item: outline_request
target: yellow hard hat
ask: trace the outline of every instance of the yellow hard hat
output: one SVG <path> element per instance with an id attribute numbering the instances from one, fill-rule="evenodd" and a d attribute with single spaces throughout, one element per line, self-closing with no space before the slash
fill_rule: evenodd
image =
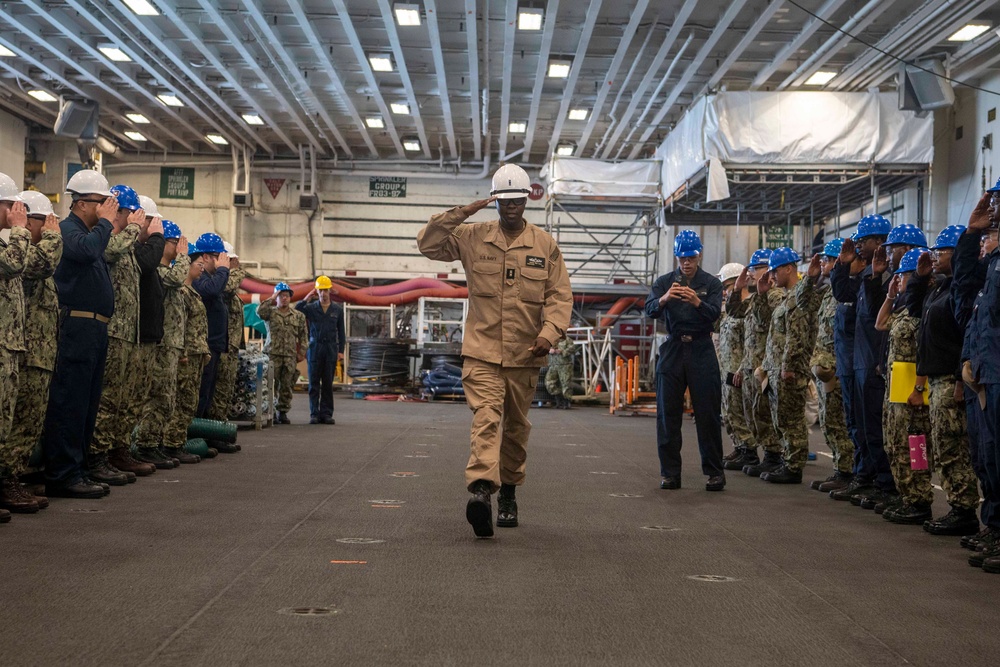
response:
<path id="1" fill-rule="evenodd" d="M 325 290 L 332 289 L 333 285 L 331 279 L 325 275 L 317 278 L 315 282 L 315 289 L 320 290 Z"/>

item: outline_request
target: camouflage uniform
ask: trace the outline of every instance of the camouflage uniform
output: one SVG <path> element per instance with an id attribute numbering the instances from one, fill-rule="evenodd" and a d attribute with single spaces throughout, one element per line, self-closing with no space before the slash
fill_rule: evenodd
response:
<path id="1" fill-rule="evenodd" d="M 297 362 L 299 351 L 305 351 L 308 347 L 308 331 L 306 318 L 300 311 L 290 308 L 283 310 L 275 308 L 273 301 L 265 301 L 258 306 L 257 313 L 258 317 L 267 323 L 268 335 L 265 348 L 268 353 L 274 368 L 277 400 L 276 410 L 280 412 L 287 412 L 291 407 L 293 387 L 298 377 Z"/>
<path id="2" fill-rule="evenodd" d="M 152 376 L 150 400 L 144 413 L 137 432 L 137 446 L 141 448 L 154 448 L 164 446 L 164 431 L 175 410 L 178 379 L 178 362 L 184 351 L 184 335 L 186 319 L 184 285 L 190 266 L 189 255 L 178 255 L 171 267 L 161 265 L 157 270 L 165 290 L 164 307 L 164 332 L 156 355 L 157 363 Z"/>
<path id="3" fill-rule="evenodd" d="M 23 275 L 23 289 L 25 301 L 25 321 L 24 338 L 27 348 L 18 388 L 15 412 L 17 416 L 9 435 L 3 465 L 18 477 L 26 471 L 33 450 L 40 442 L 47 408 L 49 388 L 56 359 L 59 318 L 59 302 L 53 275 L 62 255 L 62 237 L 59 231 L 43 231 L 40 243 L 29 248 Z"/>
<path id="4" fill-rule="evenodd" d="M 567 399 L 572 397 L 573 360 L 575 355 L 575 345 L 572 340 L 565 338 L 556 345 L 557 352 L 548 356 L 548 368 L 545 379 L 546 389 L 548 393 L 555 397 L 560 395 Z"/>
<path id="5" fill-rule="evenodd" d="M 754 371 L 762 365 L 773 310 L 784 299 L 784 290 L 772 288 L 763 296 L 755 293 L 745 300 L 740 300 L 740 294 L 734 291 L 727 302 L 726 309 L 733 317 L 744 317 L 744 355 L 741 364 L 742 392 L 745 420 L 751 432 L 753 442 L 772 454 L 780 454 L 782 450 L 772 416 L 769 397 L 754 376 Z"/>
<path id="6" fill-rule="evenodd" d="M 933 451 L 933 468 L 940 476 L 942 486 L 952 507 L 974 510 L 979 506 L 979 495 L 977 477 L 971 465 L 964 399 L 961 403 L 954 399 L 955 378 L 948 376 L 929 377 L 929 394 L 930 412 L 932 416 L 929 443 Z"/>
<path id="7" fill-rule="evenodd" d="M 905 307 L 898 307 L 889 318 L 889 342 L 886 389 L 883 411 L 883 424 L 884 440 L 893 476 L 898 490 L 905 502 L 911 505 L 920 504 L 930 504 L 934 501 L 930 470 L 934 467 L 932 452 L 933 446 L 928 410 L 924 407 L 915 408 L 905 403 L 889 403 L 893 362 L 903 362 L 916 363 L 918 319 L 911 317 Z M 927 454 L 929 461 L 929 470 L 913 470 L 910 465 L 909 434 L 911 425 L 925 434 L 928 442 Z"/>
<path id="8" fill-rule="evenodd" d="M 817 376 L 816 382 L 819 398 L 819 419 L 826 443 L 834 456 L 834 469 L 848 475 L 853 471 L 854 447 L 848 431 L 842 393 L 843 389 L 836 374 L 836 361 L 834 345 L 834 319 L 838 303 L 829 285 L 824 285 L 814 289 L 816 296 L 820 300 L 817 316 L 817 336 L 810 364 L 812 368 L 828 369 L 833 375 L 833 379 L 826 383 Z"/>
<path id="9" fill-rule="evenodd" d="M 220 356 L 215 392 L 209 412 L 209 418 L 221 421 L 228 420 L 236 384 L 239 359 L 239 351 L 243 345 L 244 326 L 243 311 L 243 302 L 240 298 L 238 290 L 246 274 L 245 268 L 231 269 L 224 291 L 224 295 L 228 302 L 229 317 L 228 322 L 229 341 L 227 351 Z"/>
<path id="10" fill-rule="evenodd" d="M 114 313 L 108 325 L 108 347 L 103 386 L 91 450 L 96 453 L 108 453 L 111 449 L 127 446 L 131 439 L 131 432 L 135 422 L 130 420 L 136 371 L 135 366 L 139 327 L 139 289 L 140 269 L 133 252 L 140 230 L 138 224 L 128 224 L 126 228 L 111 237 L 105 253 L 105 259 L 109 266 L 115 297 Z"/>
<path id="11" fill-rule="evenodd" d="M 727 382 L 728 375 L 738 373 L 744 354 L 744 316 L 725 312 L 719 322 L 718 355 L 722 380 L 722 413 L 723 423 L 736 448 L 747 447 L 755 449 L 756 445 L 744 411 L 744 393 L 742 387 L 735 387 Z"/>
<path id="12" fill-rule="evenodd" d="M 190 285 L 184 285 L 179 291 L 182 297 L 184 309 L 184 356 L 179 360 L 177 374 L 175 408 L 173 413 L 167 421 L 163 439 L 165 448 L 181 448 L 187 441 L 187 429 L 196 413 L 202 376 L 210 355 L 208 343 L 208 326 L 207 313 L 201 297 Z"/>
<path id="13" fill-rule="evenodd" d="M 15 227 L 10 230 L 9 244 L 0 239 L 0 477 L 4 468 L 13 468 L 14 459 L 9 449 L 8 438 L 12 425 L 18 392 L 19 378 L 25 352 L 24 339 L 25 315 L 24 293 L 22 286 L 22 274 L 25 268 L 30 244 L 30 233 L 26 228 Z"/>
<path id="14" fill-rule="evenodd" d="M 809 363 L 816 336 L 816 316 L 812 306 L 811 286 L 804 280 L 800 280 L 795 289 L 788 292 L 773 312 L 762 366 L 767 376 L 772 418 L 779 434 L 783 449 L 783 461 L 787 469 L 793 472 L 801 472 L 807 460 L 809 428 L 805 418 L 806 397 L 812 376 Z M 781 376 L 785 372 L 794 373 L 794 378 L 788 381 Z"/>

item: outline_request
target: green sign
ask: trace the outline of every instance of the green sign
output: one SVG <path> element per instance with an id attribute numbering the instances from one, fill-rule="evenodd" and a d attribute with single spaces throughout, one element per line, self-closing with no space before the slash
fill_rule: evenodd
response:
<path id="1" fill-rule="evenodd" d="M 194 190 L 195 168 L 175 168 L 161 167 L 160 190 L 160 199 L 181 199 L 194 200 Z"/>
<path id="2" fill-rule="evenodd" d="M 763 227 L 765 238 L 764 248 L 775 249 L 783 247 L 792 247 L 793 241 L 793 231 L 791 227 L 785 224 L 774 224 Z"/>
<path id="3" fill-rule="evenodd" d="M 373 198 L 405 198 L 407 177 L 375 177 L 370 177 L 369 186 L 369 196 Z"/>

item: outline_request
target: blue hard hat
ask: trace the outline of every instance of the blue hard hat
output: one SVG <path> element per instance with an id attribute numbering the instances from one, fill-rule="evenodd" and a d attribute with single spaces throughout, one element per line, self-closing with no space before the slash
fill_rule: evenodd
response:
<path id="1" fill-rule="evenodd" d="M 827 257 L 835 258 L 839 257 L 845 239 L 841 238 L 836 238 L 826 243 L 822 254 Z"/>
<path id="2" fill-rule="evenodd" d="M 944 228 L 937 236 L 935 245 L 930 249 L 935 250 L 956 247 L 960 237 L 967 228 L 963 225 L 951 225 Z"/>
<path id="3" fill-rule="evenodd" d="M 703 245 L 697 233 L 692 230 L 683 230 L 675 237 L 674 246 L 674 253 L 675 257 L 689 257 L 699 255 L 703 249 Z"/>
<path id="4" fill-rule="evenodd" d="M 1000 180 L 999 178 L 992 188 L 988 189 L 987 188 L 987 192 L 1000 192 Z"/>
<path id="5" fill-rule="evenodd" d="M 137 192 L 129 186 L 119 184 L 112 187 L 109 191 L 117 198 L 119 207 L 127 209 L 133 212 L 141 208 L 139 201 Z"/>
<path id="6" fill-rule="evenodd" d="M 224 242 L 219 235 L 212 233 L 204 233 L 196 239 L 194 254 L 213 253 L 220 253 L 225 252 Z"/>
<path id="7" fill-rule="evenodd" d="M 288 284 L 284 282 L 280 282 L 275 285 L 274 292 L 276 294 L 283 292 L 288 292 L 289 294 L 293 294 L 292 290 Z"/>
<path id="8" fill-rule="evenodd" d="M 773 271 L 776 269 L 789 264 L 798 264 L 801 260 L 800 256 L 792 249 L 788 247 L 781 247 L 771 252 L 768 263 L 768 270 Z"/>
<path id="9" fill-rule="evenodd" d="M 169 220 L 162 220 L 163 232 L 164 239 L 178 239 L 183 235 L 178 225 Z"/>
<path id="10" fill-rule="evenodd" d="M 748 267 L 753 268 L 763 265 L 767 265 L 772 252 L 770 249 L 764 248 L 760 248 L 752 254 Z"/>
<path id="11" fill-rule="evenodd" d="M 899 274 L 916 271 L 918 260 L 923 253 L 927 252 L 927 248 L 921 247 L 912 249 L 906 252 L 902 258 L 899 267 L 894 273 Z"/>
<path id="12" fill-rule="evenodd" d="M 859 241 L 871 236 L 888 236 L 892 228 L 892 223 L 881 215 L 870 215 L 864 217 L 859 221 L 857 231 L 854 236 L 855 241 Z"/>
<path id="13" fill-rule="evenodd" d="M 923 231 L 914 225 L 910 224 L 901 224 L 891 229 L 883 246 L 906 245 L 921 247 L 926 247 L 928 244 Z"/>

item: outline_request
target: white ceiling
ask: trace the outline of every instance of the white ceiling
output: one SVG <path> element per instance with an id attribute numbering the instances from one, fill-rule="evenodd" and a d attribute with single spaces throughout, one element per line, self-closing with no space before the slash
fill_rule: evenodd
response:
<path id="1" fill-rule="evenodd" d="M 318 158 L 359 161 L 429 161 L 466 164 L 507 157 L 528 163 L 542 163 L 559 145 L 569 144 L 579 157 L 625 158 L 649 155 L 694 97 L 719 88 L 864 90 L 872 86 L 892 87 L 899 62 L 808 15 L 799 5 L 888 53 L 905 59 L 944 55 L 955 79 L 976 80 L 1000 63 L 1000 0 L 520 0 L 410 0 L 421 6 L 420 26 L 398 26 L 391 0 L 152 0 L 160 15 L 138 17 L 120 0 L 23 0 L 0 3 L 0 44 L 15 53 L 0 59 L 0 107 L 50 128 L 59 105 L 27 96 L 34 89 L 100 101 L 103 134 L 126 150 L 228 155 L 230 148 L 209 143 L 205 135 L 214 133 L 261 156 L 299 155 L 299 145 L 311 145 Z M 976 19 L 994 27 L 970 43 L 947 42 L 947 36 Z M 544 9 L 543 30 L 527 31 L 517 28 L 518 5 Z M 374 72 L 367 56 L 386 53 L 395 61 L 392 72 Z M 545 74 L 551 59 L 571 62 L 568 78 L 553 78 Z M 816 70 L 838 73 L 825 87 L 803 85 Z M 113 63 L 98 48 L 115 44 L 132 59 Z M 156 98 L 159 93 L 175 93 L 185 106 L 167 107 Z M 265 125 L 249 126 L 241 115 L 258 113 Z M 141 113 L 152 122 L 138 126 L 125 115 Z M 410 115 L 393 114 L 390 104 L 408 104 Z M 586 120 L 568 119 L 571 109 L 587 109 Z M 124 131 L 139 131 L 148 141 L 131 141 Z M 511 133 L 512 122 L 526 123 L 526 132 Z M 368 118 L 381 118 L 382 129 L 368 127 Z M 405 150 L 405 142 L 418 142 L 419 150 Z"/>

